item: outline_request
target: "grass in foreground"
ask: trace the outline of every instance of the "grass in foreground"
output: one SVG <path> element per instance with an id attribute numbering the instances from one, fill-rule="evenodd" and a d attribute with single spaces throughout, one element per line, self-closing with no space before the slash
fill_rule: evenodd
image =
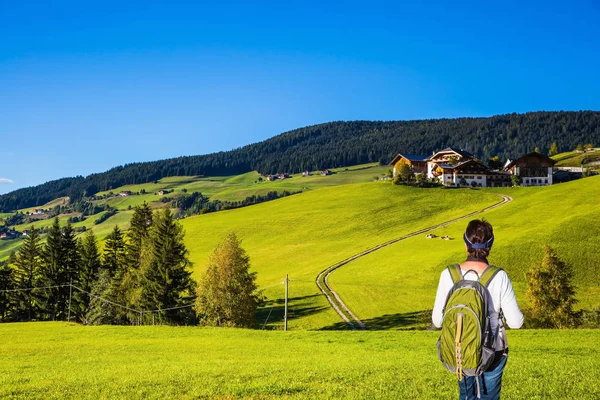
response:
<path id="1" fill-rule="evenodd" d="M 0 325 L 0 398 L 88 399 L 107 398 L 135 399 L 192 398 L 230 399 L 239 398 L 268 399 L 456 399 L 456 378 L 444 369 L 437 358 L 435 347 L 438 333 L 425 331 L 391 332 L 283 332 L 187 327 L 124 327 L 114 326 L 88 327 L 63 323 L 16 323 Z M 596 399 L 600 397 L 600 360 L 598 356 L 597 331 L 549 331 L 509 331 L 511 352 L 503 380 L 502 399 Z"/>

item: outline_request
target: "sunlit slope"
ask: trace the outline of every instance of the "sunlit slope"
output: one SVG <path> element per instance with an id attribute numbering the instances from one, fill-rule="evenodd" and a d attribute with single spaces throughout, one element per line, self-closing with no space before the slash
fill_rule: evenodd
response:
<path id="1" fill-rule="evenodd" d="M 103 239 L 117 224 L 123 231 L 128 228 L 132 208 L 145 202 L 155 209 L 167 206 L 171 202 L 162 203 L 167 198 L 174 198 L 184 193 L 200 192 L 211 200 L 232 201 L 241 201 L 251 196 L 264 195 L 271 191 L 296 193 L 326 187 L 373 181 L 385 173 L 390 167 L 375 164 L 366 164 L 331 170 L 334 174 L 322 177 L 320 172 L 314 172 L 308 177 L 296 174 L 284 180 L 266 181 L 255 171 L 233 176 L 206 177 L 178 176 L 164 178 L 155 183 L 122 186 L 108 191 L 97 193 L 98 198 L 112 193 L 111 197 L 94 200 L 97 205 L 107 204 L 119 210 L 117 214 L 97 225 L 95 221 L 102 216 L 103 212 L 88 217 L 83 221 L 72 224 L 75 228 L 84 226 L 88 229 L 93 229 L 99 239 Z M 37 228 L 48 228 L 53 222 L 52 217 L 14 226 L 15 230 L 22 231 L 33 226 Z M 0 260 L 6 259 L 12 250 L 17 250 L 23 241 L 18 240 L 9 246 L 0 243 Z M 50 209 L 57 205 L 65 204 L 69 198 L 59 198 L 37 208 Z M 70 217 L 82 215 L 80 213 L 59 215 L 60 224 L 64 225 Z M 135 194 L 122 197 L 117 195 L 124 190 Z M 157 193 L 164 189 L 169 190 L 168 194 L 162 196 Z M 9 218 L 13 213 L 0 214 L 0 218 Z M 34 208 L 19 210 L 32 212 Z M 146 193 L 140 194 L 143 189 Z"/>
<path id="2" fill-rule="evenodd" d="M 600 206 L 600 177 L 593 177 L 548 187 L 514 188 L 493 189 L 494 192 L 507 194 L 515 198 L 512 203 L 482 214 L 494 227 L 496 239 L 489 261 L 506 269 L 510 276 L 516 289 L 519 302 L 526 306 L 525 291 L 525 273 L 530 266 L 540 261 L 543 255 L 543 247 L 546 243 L 556 248 L 560 257 L 574 268 L 574 277 L 581 308 L 600 307 Z M 446 265 L 465 260 L 464 245 L 461 237 L 468 221 L 462 221 L 432 232 L 440 236 L 448 235 L 456 240 L 428 239 L 423 235 L 400 242 L 346 265 L 332 274 L 329 281 L 356 315 L 373 328 L 400 327 L 410 325 L 409 313 L 432 308 L 440 272 Z"/>
<path id="3" fill-rule="evenodd" d="M 500 198 L 494 194 L 471 190 L 425 189 L 401 187 L 382 182 L 346 185 L 316 190 L 266 203 L 240 209 L 192 217 L 182 221 L 186 232 L 186 243 L 195 266 L 196 278 L 205 269 L 209 253 L 228 231 L 235 231 L 243 242 L 243 246 L 250 256 L 253 268 L 258 272 L 260 286 L 270 286 L 282 281 L 286 273 L 290 275 L 290 287 L 292 327 L 310 329 L 325 327 L 338 321 L 339 317 L 330 309 L 314 283 L 317 274 L 328 266 L 375 245 L 429 225 L 444 221 L 498 202 Z M 267 293 L 270 299 L 282 299 L 283 287 L 279 285 L 268 289 Z M 279 304 L 272 316 L 277 321 L 281 318 Z"/>

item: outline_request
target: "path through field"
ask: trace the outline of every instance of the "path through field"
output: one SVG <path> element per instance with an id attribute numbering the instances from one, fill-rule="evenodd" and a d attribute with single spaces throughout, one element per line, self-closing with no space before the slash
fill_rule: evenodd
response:
<path id="1" fill-rule="evenodd" d="M 512 201 L 512 197 L 498 193 L 498 196 L 502 197 L 502 201 L 482 209 L 454 219 L 410 233 L 399 238 L 393 239 L 350 257 L 331 266 L 322 271 L 316 278 L 316 283 L 321 292 L 324 294 L 328 302 L 343 320 L 348 324 L 351 329 L 367 329 L 365 323 L 358 318 L 345 304 L 341 299 L 337 292 L 332 289 L 328 282 L 328 278 L 334 271 L 347 264 L 359 258 L 395 243 L 448 225 L 474 216 L 506 204 Z"/>

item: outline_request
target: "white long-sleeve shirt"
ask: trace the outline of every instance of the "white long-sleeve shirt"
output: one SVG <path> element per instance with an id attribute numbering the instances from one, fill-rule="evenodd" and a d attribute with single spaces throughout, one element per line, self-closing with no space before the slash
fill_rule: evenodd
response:
<path id="1" fill-rule="evenodd" d="M 496 350 L 503 350 L 507 345 L 506 337 L 498 337 L 499 317 L 501 309 L 509 327 L 513 329 L 517 329 L 521 327 L 524 321 L 523 315 L 519 308 L 511 282 L 506 272 L 500 270 L 488 285 L 488 290 L 491 298 L 488 302 L 490 305 L 491 325 L 492 331 L 496 339 Z M 432 315 L 432 323 L 438 328 L 442 326 L 443 311 L 448 294 L 454 284 L 451 275 L 446 267 L 441 274 L 433 310 Z M 464 278 L 470 280 L 477 280 L 476 272 L 469 270 Z M 460 271 L 465 275 L 465 271 Z"/>

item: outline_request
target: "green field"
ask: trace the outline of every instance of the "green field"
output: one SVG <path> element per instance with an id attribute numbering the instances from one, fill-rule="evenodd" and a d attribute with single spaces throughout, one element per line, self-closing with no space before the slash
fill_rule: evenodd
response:
<path id="1" fill-rule="evenodd" d="M 375 245 L 411 232 L 485 207 L 502 200 L 494 194 L 471 190 L 425 189 L 396 186 L 384 181 L 324 188 L 249 207 L 192 217 L 181 221 L 186 231 L 185 243 L 190 251 L 196 279 L 205 268 L 209 254 L 228 231 L 235 231 L 250 256 L 252 267 L 258 272 L 259 286 L 272 286 L 266 293 L 273 302 L 266 307 L 275 307 L 270 321 L 280 327 L 283 288 L 277 284 L 289 273 L 291 281 L 290 290 L 292 319 L 289 325 L 295 329 L 318 329 L 334 325 L 339 319 L 315 286 L 315 277 L 328 266 Z"/>
<path id="2" fill-rule="evenodd" d="M 105 398 L 134 399 L 178 398 L 183 399 L 227 399 L 242 398 L 265 399 L 456 399 L 457 386 L 455 376 L 446 371 L 438 360 L 435 348 L 438 333 L 426 331 L 386 332 L 282 332 L 190 327 L 132 327 L 114 326 L 88 327 L 64 323 L 14 323 L 0 325 L 0 398 L 89 399 Z M 600 397 L 600 360 L 598 356 L 598 331 L 532 331 L 509 331 L 511 352 L 503 380 L 502 399 L 596 399 Z"/>
<path id="3" fill-rule="evenodd" d="M 595 151 L 593 152 L 570 152 L 562 153 L 552 157 L 557 162 L 555 166 L 558 167 L 582 167 L 582 161 L 586 160 L 587 162 L 592 161 L 600 161 L 600 151 Z"/>
<path id="4" fill-rule="evenodd" d="M 512 203 L 482 214 L 494 226 L 496 239 L 489 261 L 506 269 L 515 287 L 520 304 L 526 306 L 525 289 L 525 273 L 530 266 L 542 260 L 544 243 L 556 248 L 560 257 L 574 267 L 574 282 L 578 289 L 579 306 L 585 308 L 600 308 L 600 276 L 598 272 L 598 251 L 600 244 L 600 209 L 597 202 L 600 197 L 600 176 L 547 187 L 487 189 L 488 191 L 507 194 L 515 198 Z M 463 221 L 432 232 L 440 236 L 447 235 L 457 240 L 427 239 L 422 235 L 392 245 L 344 266 L 331 275 L 329 282 L 355 314 L 372 328 L 405 327 L 411 325 L 411 313 L 432 308 L 440 273 L 448 264 L 462 261 L 466 257 L 461 236 L 468 221 Z"/>
<path id="5" fill-rule="evenodd" d="M 127 229 L 131 213 L 130 209 L 145 202 L 150 204 L 151 208 L 162 208 L 166 204 L 159 201 L 165 197 L 175 197 L 181 195 L 184 188 L 189 193 L 198 191 L 211 200 L 232 201 L 240 201 L 250 196 L 257 195 L 265 195 L 271 191 L 282 192 L 286 190 L 292 193 L 302 192 L 325 187 L 372 181 L 374 177 L 381 176 L 387 171 L 388 167 L 370 164 L 346 168 L 332 169 L 333 175 L 323 177 L 316 173 L 308 177 L 303 177 L 299 174 L 294 175 L 290 178 L 282 181 L 266 182 L 259 182 L 260 173 L 254 172 L 233 176 L 199 178 L 190 176 L 181 176 L 164 178 L 155 183 L 122 186 L 108 191 L 97 193 L 99 197 L 113 192 L 112 197 L 93 201 L 99 205 L 107 204 L 118 209 L 119 213 L 96 227 L 94 223 L 103 213 L 87 217 L 85 221 L 73 224 L 74 228 L 83 226 L 93 230 L 101 240 L 117 225 L 122 229 Z M 53 219 L 41 219 L 35 222 L 13 226 L 16 230 L 21 231 L 29 228 L 33 225 L 37 228 L 49 227 L 52 223 Z M 61 198 L 52 201 L 42 206 L 18 210 L 22 212 L 31 212 L 36 208 L 50 209 L 65 202 L 67 198 Z M 147 194 L 132 195 L 124 197 L 114 196 L 123 191 L 140 192 L 143 188 Z M 0 260 L 6 259 L 11 251 L 3 251 L 4 247 L 0 245 Z M 60 224 L 65 224 L 70 215 L 59 215 Z M 171 192 L 162 197 L 156 193 L 163 188 Z M 12 213 L 2 213 L 0 218 L 7 218 Z M 19 246 L 12 245 L 10 250 L 16 250 Z"/>

